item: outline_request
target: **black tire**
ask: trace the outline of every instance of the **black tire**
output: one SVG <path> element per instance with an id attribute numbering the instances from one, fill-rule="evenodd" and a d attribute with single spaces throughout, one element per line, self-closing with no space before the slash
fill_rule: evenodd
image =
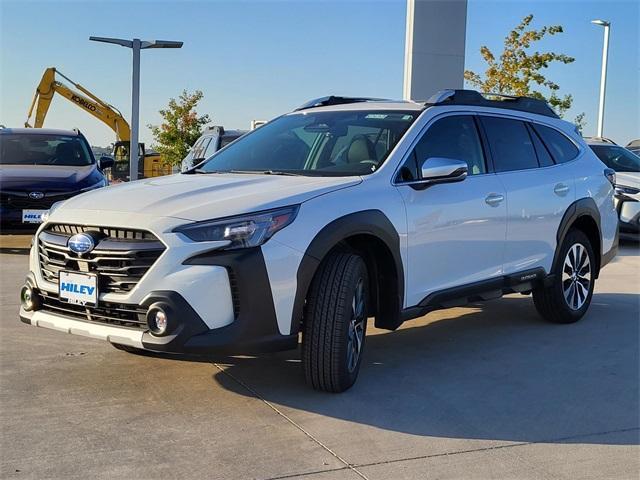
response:
<path id="1" fill-rule="evenodd" d="M 595 283 L 595 257 L 592 246 L 587 236 L 581 230 L 570 230 L 566 236 L 560 248 L 558 259 L 553 271 L 554 279 L 552 284 L 546 287 L 541 287 L 533 290 L 533 298 L 536 309 L 542 317 L 551 322 L 564 324 L 576 322 L 582 318 L 590 305 Z M 577 251 L 580 258 L 573 261 L 578 263 L 576 275 L 573 275 L 573 270 L 570 264 Z"/>
<path id="2" fill-rule="evenodd" d="M 306 299 L 302 345 L 302 361 L 307 384 L 317 390 L 336 393 L 345 391 L 354 384 L 360 368 L 366 335 L 367 314 L 369 305 L 369 288 L 367 268 L 363 259 L 356 254 L 343 252 L 333 252 L 324 260 L 315 276 Z"/>

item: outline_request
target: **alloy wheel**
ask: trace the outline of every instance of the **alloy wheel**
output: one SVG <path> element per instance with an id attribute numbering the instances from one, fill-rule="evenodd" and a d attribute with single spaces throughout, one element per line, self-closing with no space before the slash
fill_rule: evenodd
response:
<path id="1" fill-rule="evenodd" d="M 348 371 L 353 372 L 357 366 L 362 350 L 363 345 L 366 319 L 365 302 L 365 293 L 364 280 L 360 278 L 357 283 L 352 301 L 352 313 L 348 328 L 347 361 Z"/>
<path id="2" fill-rule="evenodd" d="M 575 243 L 567 252 L 564 262 L 562 274 L 562 285 L 564 296 L 568 306 L 573 310 L 579 310 L 585 303 L 588 297 L 591 285 L 591 272 L 589 256 L 585 247 L 579 243 Z"/>

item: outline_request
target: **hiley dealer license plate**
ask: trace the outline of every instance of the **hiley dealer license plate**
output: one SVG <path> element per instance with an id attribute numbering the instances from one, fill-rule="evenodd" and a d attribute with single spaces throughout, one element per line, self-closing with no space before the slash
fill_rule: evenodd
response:
<path id="1" fill-rule="evenodd" d="M 82 305 L 96 305 L 98 297 L 97 282 L 97 276 L 94 274 L 89 274 L 64 271 L 59 271 L 59 295 L 60 299 L 65 300 L 71 303 Z"/>
<path id="2" fill-rule="evenodd" d="M 42 216 L 49 210 L 40 210 L 26 209 L 22 211 L 22 223 L 42 223 Z"/>

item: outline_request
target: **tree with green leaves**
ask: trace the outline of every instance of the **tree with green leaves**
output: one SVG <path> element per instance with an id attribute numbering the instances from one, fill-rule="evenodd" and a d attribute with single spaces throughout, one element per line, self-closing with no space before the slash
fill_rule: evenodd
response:
<path id="1" fill-rule="evenodd" d="M 563 32 L 563 27 L 559 25 L 545 26 L 539 29 L 529 27 L 533 20 L 533 15 L 528 15 L 507 35 L 504 41 L 504 48 L 498 59 L 487 46 L 481 46 L 480 53 L 487 65 L 484 76 L 469 70 L 464 71 L 464 78 L 473 87 L 485 93 L 494 93 L 518 96 L 528 96 L 546 100 L 557 112 L 562 117 L 571 106 L 574 98 L 569 94 L 560 97 L 558 84 L 548 79 L 543 72 L 550 64 L 555 62 L 566 64 L 574 62 L 574 58 L 564 54 L 551 52 L 530 51 L 534 45 L 548 35 L 553 36 Z M 584 114 L 580 114 L 577 119 L 579 127 L 584 126 Z"/>
<path id="2" fill-rule="evenodd" d="M 186 155 L 189 149 L 202 133 L 203 128 L 210 120 L 208 115 L 197 116 L 196 108 L 198 103 L 203 97 L 203 93 L 198 90 L 191 94 L 184 90 L 177 100 L 171 97 L 167 108 L 159 111 L 163 119 L 162 125 L 149 125 L 156 142 L 153 146 L 161 155 L 165 163 L 173 165 L 179 164 Z"/>

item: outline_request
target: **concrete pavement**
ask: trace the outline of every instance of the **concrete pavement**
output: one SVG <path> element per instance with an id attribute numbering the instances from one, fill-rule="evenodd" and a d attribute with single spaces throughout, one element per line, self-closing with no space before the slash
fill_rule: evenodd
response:
<path id="1" fill-rule="evenodd" d="M 617 260 L 603 271 L 590 311 L 582 321 L 573 325 L 551 325 L 539 320 L 529 297 L 514 295 L 488 303 L 429 314 L 393 333 L 370 329 L 361 376 L 354 388 L 341 395 L 320 394 L 305 387 L 296 351 L 253 358 L 172 359 L 123 353 L 102 342 L 30 327 L 17 321 L 17 291 L 27 270 L 27 257 L 4 245 L 0 257 L 0 425 L 0 477 L 5 478 L 149 478 L 267 479 L 284 478 L 324 479 L 521 478 L 637 478 L 640 474 L 640 354 L 640 258 L 637 246 L 625 246 Z"/>

